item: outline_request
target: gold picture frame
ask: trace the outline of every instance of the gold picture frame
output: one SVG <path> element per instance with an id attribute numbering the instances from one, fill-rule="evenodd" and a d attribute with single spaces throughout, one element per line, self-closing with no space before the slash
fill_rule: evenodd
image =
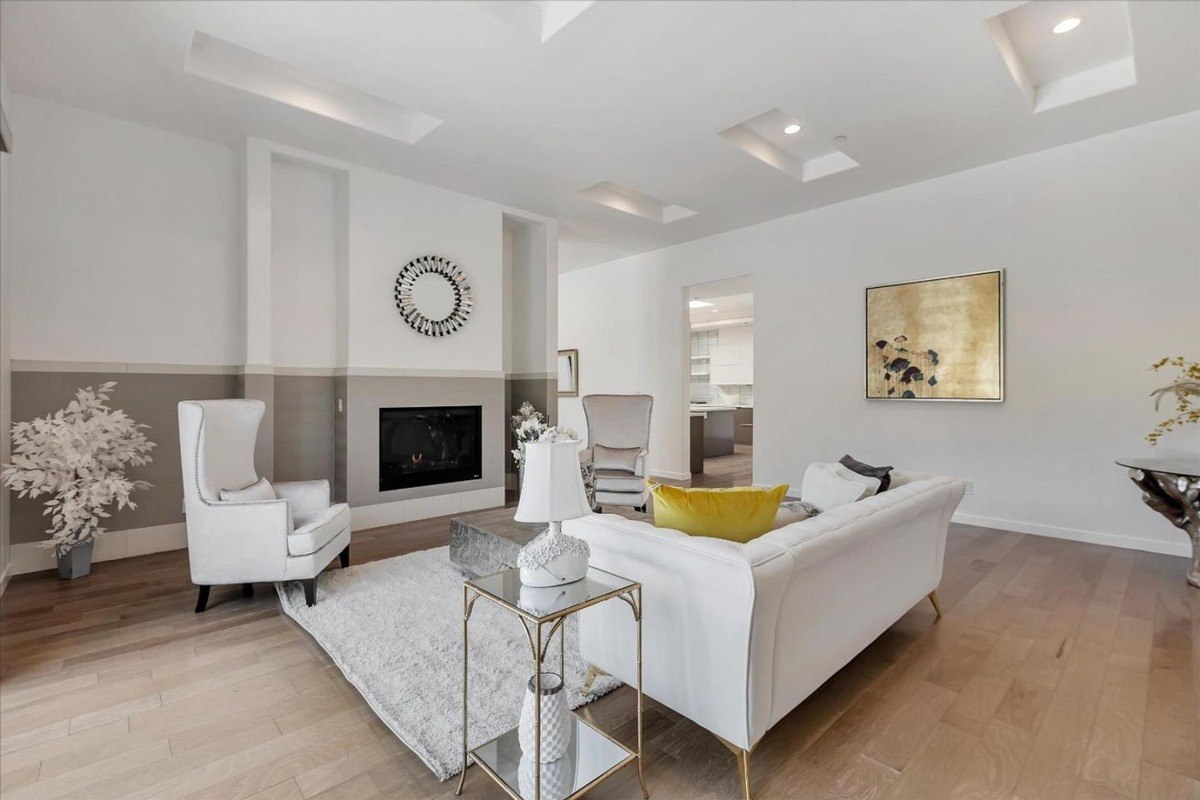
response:
<path id="1" fill-rule="evenodd" d="M 977 402 L 1004 402 L 1005 276 L 1003 268 L 896 283 L 870 286 L 865 289 L 864 388 L 866 399 Z"/>
<path id="2" fill-rule="evenodd" d="M 557 393 L 559 397 L 577 397 L 579 393 L 579 354 L 577 349 L 558 350 L 557 369 Z"/>

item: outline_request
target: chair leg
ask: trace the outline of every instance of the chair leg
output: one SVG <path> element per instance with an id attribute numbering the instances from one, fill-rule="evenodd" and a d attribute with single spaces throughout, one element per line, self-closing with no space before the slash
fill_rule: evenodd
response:
<path id="1" fill-rule="evenodd" d="M 242 594 L 243 598 L 252 598 L 254 593 L 253 587 L 253 583 L 243 583 L 242 588 Z"/>
<path id="2" fill-rule="evenodd" d="M 316 599 L 315 577 L 311 579 L 306 579 L 302 581 L 304 589 L 306 604 L 309 607 L 315 605 Z"/>
<path id="3" fill-rule="evenodd" d="M 942 611 L 937 596 L 936 590 L 929 593 L 928 598 L 933 606 L 936 614 L 939 619 L 942 615 Z"/>
<path id="4" fill-rule="evenodd" d="M 340 565 L 342 569 L 350 566 L 350 545 L 348 544 L 339 554 Z"/>
<path id="5" fill-rule="evenodd" d="M 195 609 L 195 613 L 201 613 L 205 611 L 209 597 L 210 586 L 206 585 L 198 585 L 198 597 Z"/>
<path id="6" fill-rule="evenodd" d="M 646 513 L 647 511 L 647 507 L 644 503 L 642 506 L 635 507 L 635 511 L 642 513 Z"/>

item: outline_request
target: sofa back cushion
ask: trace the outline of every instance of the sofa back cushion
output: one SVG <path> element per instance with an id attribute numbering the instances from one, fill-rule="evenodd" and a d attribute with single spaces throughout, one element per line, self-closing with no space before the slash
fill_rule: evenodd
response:
<path id="1" fill-rule="evenodd" d="M 756 487 L 740 487 L 725 489 L 692 489 L 663 485 L 653 486 L 654 522 L 657 527 L 674 529 L 690 535 L 717 538 L 740 543 L 748 542 L 773 529 L 778 508 L 789 487 L 786 483 L 768 489 Z"/>

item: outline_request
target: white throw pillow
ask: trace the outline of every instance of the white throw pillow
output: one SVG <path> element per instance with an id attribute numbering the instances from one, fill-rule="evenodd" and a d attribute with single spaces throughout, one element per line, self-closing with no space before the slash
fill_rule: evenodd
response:
<path id="1" fill-rule="evenodd" d="M 593 446 L 593 467 L 598 470 L 617 470 L 634 473 L 636 469 L 636 461 L 641 452 L 641 448 L 609 448 L 598 444 Z"/>
<path id="2" fill-rule="evenodd" d="M 266 478 L 260 478 L 257 482 L 241 489 L 221 489 L 220 494 L 220 500 L 227 502 L 254 502 L 278 499 L 276 493 Z"/>
<path id="3" fill-rule="evenodd" d="M 812 464 L 806 471 L 803 481 L 801 495 L 802 499 L 823 511 L 873 495 L 877 491 L 880 484 L 880 479 L 857 474 L 839 464 Z"/>

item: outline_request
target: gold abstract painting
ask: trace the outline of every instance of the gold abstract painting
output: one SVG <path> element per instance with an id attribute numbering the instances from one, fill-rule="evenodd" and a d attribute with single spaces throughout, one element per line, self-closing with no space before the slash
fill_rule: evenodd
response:
<path id="1" fill-rule="evenodd" d="M 866 397 L 882 399 L 905 399 L 1003 401 L 1003 271 L 999 270 L 866 288 Z"/>

